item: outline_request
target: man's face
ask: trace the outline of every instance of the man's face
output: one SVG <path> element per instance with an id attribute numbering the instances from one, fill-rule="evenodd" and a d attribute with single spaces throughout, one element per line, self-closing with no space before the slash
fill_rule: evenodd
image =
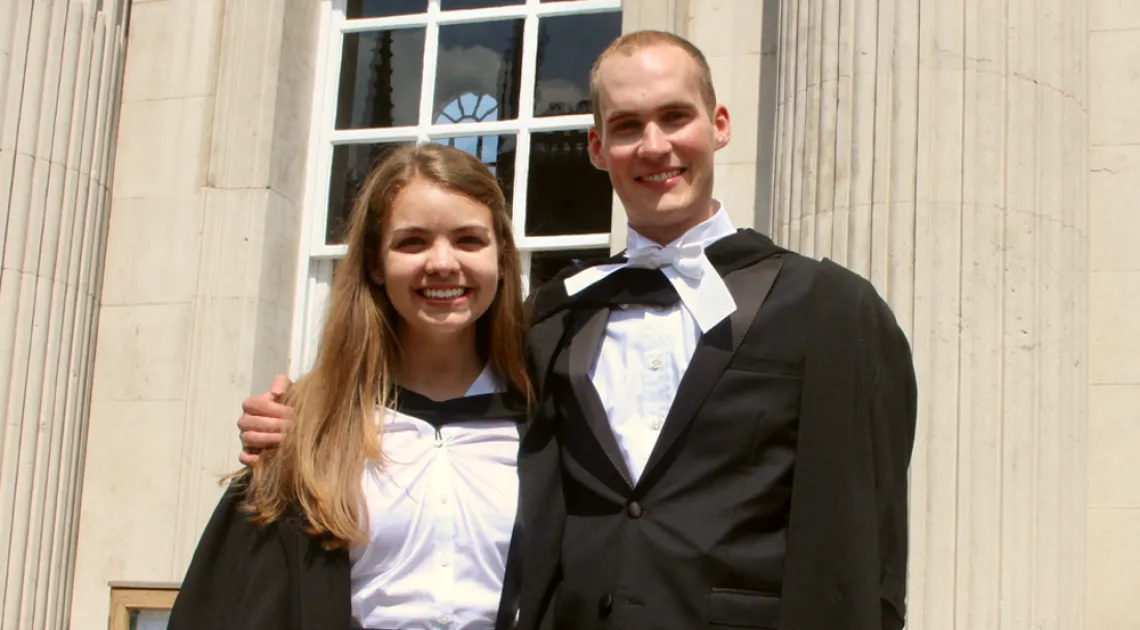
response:
<path id="1" fill-rule="evenodd" d="M 660 45 L 644 48 L 631 55 L 617 54 L 603 62 L 598 73 L 600 127 L 591 129 L 589 139 L 591 161 L 597 168 L 608 171 L 612 185 L 624 206 L 630 225 L 649 238 L 665 244 L 683 235 L 685 231 L 712 216 L 713 155 L 731 138 L 728 111 L 720 104 L 711 113 L 702 101 L 698 80 L 699 66 L 685 51 L 675 46 Z"/>

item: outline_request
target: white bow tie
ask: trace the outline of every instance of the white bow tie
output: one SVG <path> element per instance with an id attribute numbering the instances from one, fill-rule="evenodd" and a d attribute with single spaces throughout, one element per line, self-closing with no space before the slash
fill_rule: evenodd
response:
<path id="1" fill-rule="evenodd" d="M 568 278 L 563 282 L 568 295 L 574 295 L 624 267 L 660 269 L 676 290 L 683 304 L 693 316 L 702 332 L 706 333 L 736 310 L 736 304 L 723 280 L 707 257 L 699 244 L 676 244 L 665 247 L 655 244 L 632 248 L 627 253 L 627 262 L 589 267 Z"/>
<path id="2" fill-rule="evenodd" d="M 628 266 L 640 268 L 655 269 L 666 267 L 672 267 L 682 276 L 689 279 L 699 281 L 705 273 L 705 267 L 702 263 L 702 259 L 708 260 L 704 255 L 703 248 L 696 244 L 684 245 L 671 245 L 664 248 L 656 244 L 651 245 L 627 251 Z"/>

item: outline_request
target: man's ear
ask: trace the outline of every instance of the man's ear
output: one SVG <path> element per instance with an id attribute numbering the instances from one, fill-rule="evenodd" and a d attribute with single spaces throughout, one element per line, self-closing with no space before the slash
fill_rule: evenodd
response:
<path id="1" fill-rule="evenodd" d="M 591 127 L 588 132 L 588 151 L 591 164 L 599 170 L 606 171 L 608 170 L 604 157 L 604 153 L 601 136 L 595 127 Z"/>
<path id="2" fill-rule="evenodd" d="M 731 122 L 727 108 L 723 105 L 718 105 L 714 111 L 713 119 L 715 131 L 715 146 L 717 150 L 724 148 L 729 142 L 731 138 Z"/>

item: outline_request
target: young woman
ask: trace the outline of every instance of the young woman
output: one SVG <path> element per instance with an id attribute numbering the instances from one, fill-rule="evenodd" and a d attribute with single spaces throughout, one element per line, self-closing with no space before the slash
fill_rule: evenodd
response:
<path id="1" fill-rule="evenodd" d="M 428 144 L 397 148 L 363 182 L 349 223 L 346 258 L 338 265 L 315 367 L 288 390 L 284 403 L 294 409 L 290 431 L 279 449 L 264 452 L 252 467 L 236 475 L 203 534 L 171 615 L 170 630 L 216 628 L 324 630 L 355 627 L 379 629 L 490 629 L 495 625 L 517 501 L 516 462 L 519 432 L 532 393 L 523 358 L 524 331 L 520 265 L 504 196 L 487 167 L 460 150 Z"/>

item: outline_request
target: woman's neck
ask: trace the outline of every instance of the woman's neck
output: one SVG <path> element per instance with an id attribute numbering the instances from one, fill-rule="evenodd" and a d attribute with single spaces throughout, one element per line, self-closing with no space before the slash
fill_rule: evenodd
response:
<path id="1" fill-rule="evenodd" d="M 474 331 L 462 336 L 425 339 L 421 336 L 406 335 L 403 341 L 403 363 L 397 380 L 400 386 L 434 400 L 441 401 L 464 396 L 485 368 L 485 361 L 479 357 L 476 346 Z"/>

